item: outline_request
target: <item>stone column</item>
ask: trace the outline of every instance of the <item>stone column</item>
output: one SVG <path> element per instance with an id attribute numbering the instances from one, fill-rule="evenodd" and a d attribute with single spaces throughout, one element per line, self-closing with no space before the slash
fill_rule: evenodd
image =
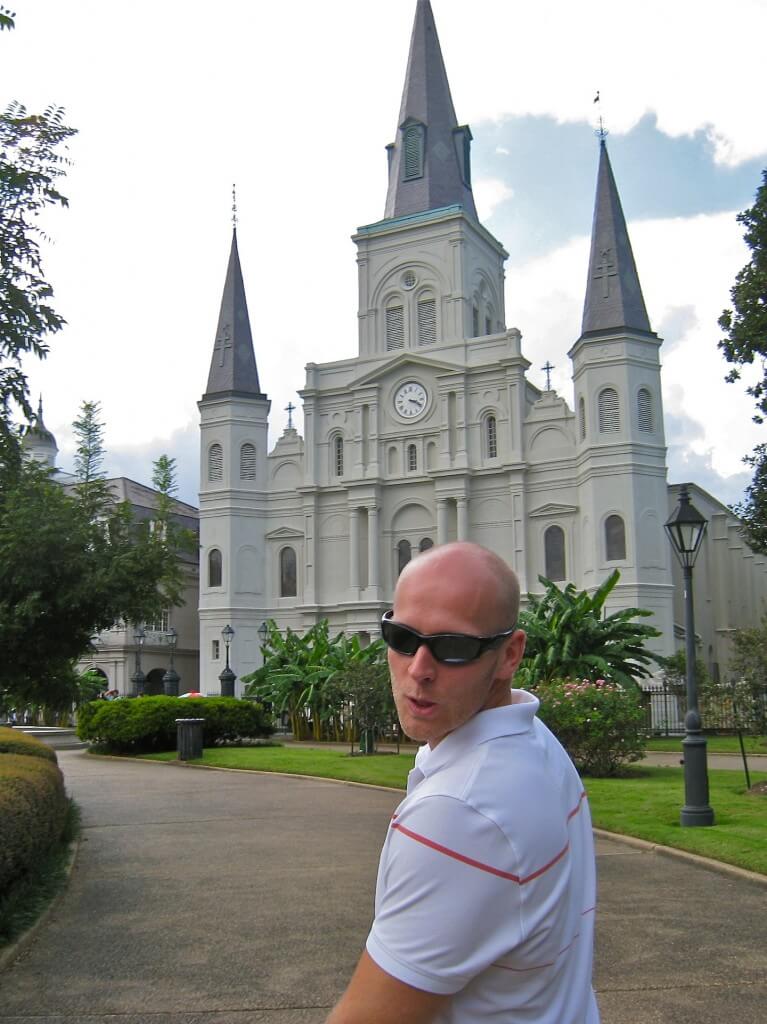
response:
<path id="1" fill-rule="evenodd" d="M 380 549 L 378 533 L 378 508 L 374 506 L 368 508 L 368 586 L 376 588 L 380 586 Z"/>
<path id="2" fill-rule="evenodd" d="M 360 585 L 359 560 L 359 539 L 360 535 L 359 514 L 359 508 L 352 508 L 350 511 L 350 550 L 349 554 L 350 578 L 350 586 L 354 589 L 358 589 Z"/>
<path id="3" fill-rule="evenodd" d="M 459 541 L 465 541 L 469 539 L 468 534 L 468 499 L 465 497 L 459 497 L 457 500 L 457 537 Z"/>
<path id="4" fill-rule="evenodd" d="M 443 544 L 447 542 L 448 534 L 448 499 L 444 498 L 437 499 L 437 544 Z"/>

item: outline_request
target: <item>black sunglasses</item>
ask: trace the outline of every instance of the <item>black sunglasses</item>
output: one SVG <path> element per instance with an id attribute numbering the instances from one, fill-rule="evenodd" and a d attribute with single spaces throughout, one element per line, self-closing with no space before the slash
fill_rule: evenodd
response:
<path id="1" fill-rule="evenodd" d="M 413 629 L 392 619 L 393 610 L 389 610 L 382 616 L 381 627 L 383 639 L 390 648 L 397 653 L 407 656 L 414 656 L 421 645 L 425 644 L 434 658 L 439 662 L 449 664 L 465 664 L 476 660 L 485 652 L 499 647 L 503 640 L 512 635 L 516 631 L 516 626 L 503 632 L 490 636 L 475 636 L 459 633 L 451 633 L 424 635 Z"/>

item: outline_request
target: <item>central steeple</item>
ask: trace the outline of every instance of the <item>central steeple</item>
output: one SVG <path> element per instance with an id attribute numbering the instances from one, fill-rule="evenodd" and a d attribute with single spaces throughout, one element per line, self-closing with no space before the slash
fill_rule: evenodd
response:
<path id="1" fill-rule="evenodd" d="M 389 157 L 389 183 L 384 217 L 391 219 L 457 205 L 473 218 L 477 218 L 471 187 L 470 166 L 470 144 L 472 136 L 468 126 L 458 126 L 430 2 L 426 0 L 418 0 L 396 138 L 387 148 Z"/>

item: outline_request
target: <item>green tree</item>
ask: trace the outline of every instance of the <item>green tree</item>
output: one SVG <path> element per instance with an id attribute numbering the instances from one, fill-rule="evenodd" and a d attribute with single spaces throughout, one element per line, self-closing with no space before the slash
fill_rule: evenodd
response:
<path id="1" fill-rule="evenodd" d="M 352 664 L 370 663 L 380 659 L 383 643 L 379 640 L 363 649 L 356 634 L 351 636 L 341 633 L 331 639 L 327 620 L 320 620 L 302 635 L 290 629 L 283 635 L 271 619 L 267 624 L 268 633 L 262 648 L 264 659 L 262 667 L 243 678 L 248 695 L 270 703 L 277 713 L 288 713 L 295 739 L 307 738 L 309 720 L 312 724 L 312 734 L 316 739 L 329 738 L 340 739 L 345 695 L 336 682 L 338 676 Z"/>
<path id="2" fill-rule="evenodd" d="M 75 130 L 64 125 L 64 111 L 57 107 L 49 107 L 41 114 L 31 114 L 20 103 L 13 103 L 0 114 L 0 447 L 0 456 L 5 459 L 18 457 L 17 432 L 12 418 L 19 410 L 28 421 L 31 417 L 27 380 L 21 368 L 22 358 L 29 353 L 43 359 L 48 351 L 47 338 L 65 326 L 65 321 L 50 304 L 54 291 L 44 276 L 40 243 L 44 235 L 37 219 L 48 206 L 68 206 L 68 200 L 57 188 L 67 162 L 60 152 Z"/>
<path id="3" fill-rule="evenodd" d="M 138 622 L 157 617 L 164 608 L 182 603 L 182 579 L 178 554 L 192 535 L 173 523 L 172 506 L 166 506 L 162 495 L 155 522 L 135 523 L 129 503 L 116 501 L 98 466 L 99 453 L 103 453 L 97 403 L 86 403 L 75 429 L 79 452 L 79 482 L 66 491 L 38 464 L 19 461 L 0 466 L 0 689 L 17 705 L 36 704 L 59 708 L 78 699 L 78 683 L 72 665 L 90 649 L 92 635 L 111 626 L 116 619 Z M 164 462 L 164 483 L 170 492 L 174 485 L 171 459 Z"/>
<path id="4" fill-rule="evenodd" d="M 601 678 L 627 686 L 651 674 L 648 666 L 659 659 L 645 647 L 648 640 L 661 634 L 654 627 L 633 621 L 638 618 L 651 616 L 651 611 L 635 608 L 623 609 L 609 615 L 604 613 L 605 602 L 621 576 L 616 569 L 591 595 L 586 591 L 577 592 L 571 582 L 562 590 L 544 577 L 538 577 L 545 588 L 544 596 L 529 595 L 529 608 L 520 614 L 519 625 L 527 634 L 526 654 L 518 672 L 518 681 L 524 685 L 534 686 L 555 679 L 571 679 L 576 680 Z"/>
<path id="5" fill-rule="evenodd" d="M 767 168 L 762 173 L 762 184 L 757 190 L 754 205 L 738 215 L 737 221 L 745 227 L 744 238 L 751 252 L 750 262 L 737 274 L 731 294 L 733 308 L 724 310 L 718 322 L 725 335 L 718 343 L 726 359 L 733 367 L 725 377 L 730 382 L 740 380 L 742 367 L 757 363 L 762 371 L 760 377 L 746 389 L 756 403 L 755 422 L 762 423 L 767 409 Z M 754 550 L 767 553 L 767 445 L 761 443 L 744 461 L 753 468 L 754 476 L 743 501 L 733 509 L 742 518 L 744 537 Z"/>

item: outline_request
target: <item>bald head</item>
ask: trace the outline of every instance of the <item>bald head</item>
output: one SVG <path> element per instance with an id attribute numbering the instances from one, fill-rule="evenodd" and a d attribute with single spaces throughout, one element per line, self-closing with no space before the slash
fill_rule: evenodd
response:
<path id="1" fill-rule="evenodd" d="M 459 596 L 467 614 L 477 619 L 477 629 L 484 635 L 504 631 L 516 624 L 520 601 L 520 589 L 516 574 L 497 554 L 477 544 L 466 542 L 455 542 L 432 548 L 409 562 L 400 575 L 395 591 L 395 610 L 399 594 L 413 586 L 429 582 L 454 597 Z"/>

